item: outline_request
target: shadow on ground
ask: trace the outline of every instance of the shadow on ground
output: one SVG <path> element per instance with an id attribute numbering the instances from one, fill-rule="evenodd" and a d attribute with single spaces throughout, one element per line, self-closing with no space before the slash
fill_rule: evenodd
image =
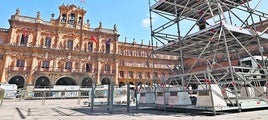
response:
<path id="1" fill-rule="evenodd" d="M 183 109 L 173 109 L 165 110 L 148 108 L 146 109 L 137 109 L 134 107 L 130 107 L 129 112 L 128 112 L 126 107 L 120 107 L 114 106 L 112 110 L 108 107 L 106 106 L 104 107 L 94 107 L 92 112 L 90 108 L 90 107 L 75 108 L 71 108 L 71 110 L 87 115 L 96 116 L 103 116 L 108 115 L 106 116 L 112 115 L 121 114 L 133 116 L 146 115 L 155 115 L 155 116 L 159 115 L 174 116 L 178 117 L 187 116 L 214 116 L 214 113 L 206 111 L 187 110 Z M 226 113 L 227 112 L 220 112 L 215 115 L 221 115 L 226 114 Z M 227 113 L 228 114 L 230 114 L 231 113 Z"/>

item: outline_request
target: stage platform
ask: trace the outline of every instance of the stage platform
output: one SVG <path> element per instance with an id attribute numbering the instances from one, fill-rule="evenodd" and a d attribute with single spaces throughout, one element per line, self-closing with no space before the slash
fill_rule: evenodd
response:
<path id="1" fill-rule="evenodd" d="M 242 46 L 246 46 L 257 45 L 258 42 L 257 37 L 259 37 L 260 43 L 263 44 L 268 42 L 268 34 L 266 33 L 258 32 L 251 29 L 243 28 L 237 26 L 233 26 L 225 23 L 221 23 L 196 32 L 184 37 L 179 40 L 168 43 L 155 49 L 154 48 L 155 53 L 171 55 L 176 55 L 180 56 L 180 50 L 182 50 L 182 53 L 188 57 L 190 57 L 197 58 L 203 50 L 204 52 L 202 56 L 207 56 L 211 55 L 216 52 L 219 53 L 226 53 L 225 43 L 225 39 L 230 53 L 234 52 L 238 52 L 234 50 L 237 50 L 242 49 Z"/>
<path id="2" fill-rule="evenodd" d="M 199 17 L 198 13 L 202 10 L 204 11 L 205 10 L 210 9 L 214 16 L 220 14 L 216 11 L 218 11 L 218 6 L 216 2 L 212 2 L 212 0 L 208 0 L 211 2 L 207 2 L 204 0 L 177 0 L 175 5 L 175 3 L 174 0 L 160 0 L 154 4 L 151 8 L 153 10 L 159 11 L 171 14 L 176 14 L 176 11 L 175 6 L 177 6 L 177 11 L 178 15 L 182 15 L 182 16 L 194 19 L 198 19 Z M 247 2 L 252 1 L 250 0 L 221 0 L 220 3 L 225 5 L 222 6 L 226 6 L 229 8 L 223 7 L 222 8 L 223 12 L 228 11 L 226 10 L 232 9 L 238 6 L 241 6 Z M 208 13 L 207 13 L 204 15 L 206 19 L 213 17 L 212 14 Z"/>

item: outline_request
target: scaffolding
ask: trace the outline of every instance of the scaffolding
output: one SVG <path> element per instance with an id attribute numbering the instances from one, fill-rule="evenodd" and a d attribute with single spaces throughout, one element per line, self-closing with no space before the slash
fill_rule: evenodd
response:
<path id="1" fill-rule="evenodd" d="M 168 76 L 164 79 L 166 84 L 159 91 L 156 85 L 154 88 L 156 101 L 154 107 L 159 107 L 157 100 L 158 96 L 164 96 L 162 108 L 181 108 L 211 111 L 216 114 L 219 111 L 251 109 L 258 108 L 268 107 L 267 90 L 267 65 L 266 61 L 267 49 L 265 46 L 268 40 L 268 34 L 266 32 L 267 28 L 262 31 L 257 30 L 257 25 L 268 18 L 268 14 L 257 9 L 261 2 L 256 0 L 164 0 L 154 1 L 154 4 L 149 0 L 151 24 L 151 41 L 156 40 L 163 45 L 153 50 L 153 54 L 160 54 L 175 55 L 179 56 L 178 63 L 180 73 Z M 162 24 L 154 26 L 151 14 L 155 14 L 166 20 Z M 182 104 L 172 104 L 171 96 L 177 96 L 179 100 L 187 100 Z M 250 59 L 252 64 L 255 63 L 255 66 L 242 66 L 244 58 Z M 198 30 L 199 21 L 205 19 L 207 26 Z M 188 96 L 192 103 L 190 106 Z M 143 93 L 143 97 L 147 92 Z"/>

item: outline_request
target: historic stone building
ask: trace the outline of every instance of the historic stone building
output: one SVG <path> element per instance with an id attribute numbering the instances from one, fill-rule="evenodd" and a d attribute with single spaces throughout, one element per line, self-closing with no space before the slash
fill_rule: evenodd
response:
<path id="1" fill-rule="evenodd" d="M 98 85 L 103 84 L 110 84 L 121 85 L 130 82 L 131 84 L 140 83 L 152 83 L 152 78 L 160 82 L 160 78 L 173 73 L 169 68 L 173 68 L 178 58 L 174 56 L 161 55 L 151 56 L 152 46 L 135 43 L 119 42 L 119 33 L 115 24 L 113 29 L 103 28 L 101 21 L 97 29 L 90 26 L 89 20 L 85 21 L 84 18 L 86 11 L 74 5 L 62 5 L 59 7 L 60 13 L 56 19 L 53 13 L 49 22 L 41 19 L 42 14 L 38 11 L 35 17 L 22 16 L 18 8 L 13 16 L 9 19 L 10 29 L 0 29 L 0 83 L 18 84 L 18 88 L 27 88 L 27 86 L 33 86 L 36 88 L 46 88 L 55 85 L 79 85 L 85 88 L 90 87 L 94 82 Z"/>

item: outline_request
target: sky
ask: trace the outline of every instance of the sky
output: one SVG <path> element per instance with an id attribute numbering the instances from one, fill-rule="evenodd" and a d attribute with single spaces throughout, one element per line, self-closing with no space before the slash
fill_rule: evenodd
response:
<path id="1" fill-rule="evenodd" d="M 40 11 L 42 20 L 49 21 L 53 12 L 56 19 L 59 15 L 59 7 L 63 4 L 73 4 L 77 6 L 83 7 L 87 12 L 85 17 L 85 21 L 89 19 L 92 28 L 96 28 L 99 26 L 99 22 L 102 22 L 102 25 L 104 28 L 113 29 L 113 27 L 116 23 L 119 34 L 120 34 L 119 41 L 124 42 L 126 37 L 128 42 L 132 42 L 134 38 L 137 43 L 141 43 L 142 38 L 144 43 L 144 44 L 148 44 L 151 39 L 151 35 L 149 13 L 149 0 L 85 0 L 85 3 L 81 3 L 81 0 L 2 0 L 0 6 L 1 15 L 0 20 L 0 28 L 9 28 L 8 20 L 11 16 L 15 14 L 17 8 L 21 9 L 20 10 L 20 14 L 24 16 L 36 17 L 37 11 Z M 259 10 L 268 12 L 268 0 L 251 0 L 255 2 L 252 6 L 256 6 L 258 1 L 261 1 L 257 8 Z M 160 16 L 152 14 L 153 27 L 164 23 Z M 186 22 L 180 30 L 185 33 L 188 31 L 183 31 L 188 27 L 192 26 Z M 155 4 L 155 0 L 151 0 L 151 4 Z"/>
<path id="2" fill-rule="evenodd" d="M 149 22 L 148 17 L 149 19 L 149 7 L 148 0 L 85 0 L 85 3 L 81 3 L 81 0 L 5 0 L 1 1 L 0 8 L 1 13 L 0 22 L 0 28 L 9 28 L 8 20 L 11 16 L 15 14 L 17 8 L 20 8 L 20 15 L 27 16 L 35 17 L 38 10 L 41 14 L 41 19 L 46 20 L 44 21 L 49 21 L 53 12 L 56 19 L 59 15 L 59 6 L 63 4 L 72 4 L 83 7 L 87 12 L 85 17 L 85 21 L 89 19 L 92 28 L 96 28 L 99 26 L 99 22 L 103 22 L 102 23 L 103 28 L 113 29 L 113 28 L 116 23 L 119 34 L 120 34 L 119 41 L 125 41 L 125 36 L 128 42 L 132 42 L 134 38 L 137 43 L 141 43 L 140 42 L 142 38 L 145 43 L 150 40 L 150 27 L 148 26 Z"/>

